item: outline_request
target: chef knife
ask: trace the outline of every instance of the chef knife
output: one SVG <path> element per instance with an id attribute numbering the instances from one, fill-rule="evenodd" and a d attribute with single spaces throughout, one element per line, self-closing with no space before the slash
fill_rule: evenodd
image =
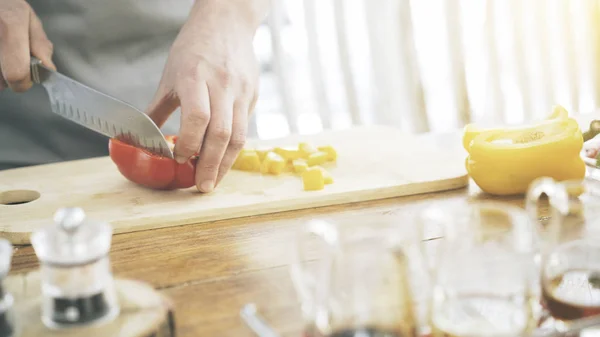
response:
<path id="1" fill-rule="evenodd" d="M 39 59 L 32 57 L 31 62 L 31 76 L 34 83 L 43 85 L 49 96 L 52 111 L 65 118 L 106 136 L 118 139 L 129 144 L 143 148 L 152 153 L 173 159 L 173 153 L 163 134 L 154 122 L 143 112 L 124 102 L 100 92 L 44 66 Z"/>

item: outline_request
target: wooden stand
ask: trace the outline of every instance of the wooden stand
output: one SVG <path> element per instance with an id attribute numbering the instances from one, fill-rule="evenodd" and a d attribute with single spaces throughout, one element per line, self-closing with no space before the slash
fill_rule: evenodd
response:
<path id="1" fill-rule="evenodd" d="M 73 337 L 77 336 L 94 337 L 175 337 L 175 326 L 173 310 L 170 301 L 164 296 L 148 285 L 137 281 L 121 279 L 116 279 L 116 288 L 120 306 L 120 314 L 112 321 L 89 326 L 57 330 L 48 329 L 41 321 L 41 283 L 39 271 L 9 276 L 4 282 L 5 288 L 15 298 L 14 311 L 17 322 L 17 337 L 37 337 L 42 336 Z"/>

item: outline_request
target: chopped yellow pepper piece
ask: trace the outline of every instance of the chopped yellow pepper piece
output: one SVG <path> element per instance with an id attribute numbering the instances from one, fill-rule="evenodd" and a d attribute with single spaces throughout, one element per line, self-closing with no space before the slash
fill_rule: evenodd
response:
<path id="1" fill-rule="evenodd" d="M 287 160 L 291 160 L 298 159 L 302 157 L 302 155 L 297 147 L 278 147 L 274 149 L 274 152 L 278 154 L 282 157 Z"/>
<path id="2" fill-rule="evenodd" d="M 330 161 L 335 161 L 337 158 L 337 153 L 335 149 L 331 146 L 320 146 L 322 147 L 318 147 L 318 149 L 319 151 L 327 153 L 327 160 Z"/>
<path id="3" fill-rule="evenodd" d="M 304 190 L 308 191 L 321 190 L 323 189 L 325 184 L 323 170 L 318 167 L 311 167 L 302 173 L 302 177 L 304 188 Z"/>
<path id="4" fill-rule="evenodd" d="M 291 161 L 287 161 L 283 170 L 283 172 L 287 172 L 285 173 L 291 172 L 295 172 L 295 170 L 294 166 Z"/>
<path id="5" fill-rule="evenodd" d="M 332 184 L 333 182 L 333 178 L 329 172 L 322 167 L 318 166 L 315 166 L 322 170 L 323 174 L 324 184 Z"/>
<path id="6" fill-rule="evenodd" d="M 311 166 L 320 165 L 326 162 L 328 157 L 328 155 L 326 152 L 318 151 L 314 153 L 313 153 L 307 158 L 307 162 L 308 166 Z"/>
<path id="7" fill-rule="evenodd" d="M 301 157 L 302 158 L 306 159 L 312 154 L 317 152 L 318 150 L 312 145 L 308 143 L 302 142 L 299 145 L 299 150 Z"/>
<path id="8" fill-rule="evenodd" d="M 259 171 L 261 163 L 259 158 L 257 152 L 253 150 L 242 150 L 236 159 L 233 165 L 233 169 L 248 171 Z"/>
<path id="9" fill-rule="evenodd" d="M 268 152 L 272 151 L 272 149 L 270 148 L 260 148 L 255 150 L 258 155 L 260 160 L 263 161 L 266 156 Z"/>
<path id="10" fill-rule="evenodd" d="M 293 161 L 293 164 L 294 172 L 299 173 L 301 173 L 307 170 L 308 166 L 308 165 L 305 160 L 301 159 L 297 159 Z"/>
<path id="11" fill-rule="evenodd" d="M 583 179 L 586 171 L 585 164 L 580 155 L 583 144 L 583 138 L 582 133 L 576 121 L 570 117 L 562 118 L 562 111 L 552 115 L 558 118 L 552 118 L 531 126 L 506 129 L 495 129 L 481 132 L 466 143 L 463 137 L 463 144 L 468 144 L 466 148 L 469 154 L 466 160 L 466 168 L 470 176 L 481 189 L 488 193 L 498 195 L 511 195 L 525 193 L 532 181 L 539 177 L 545 176 L 558 180 Z M 470 134 L 464 134 L 465 138 L 473 136 Z"/>
<path id="12" fill-rule="evenodd" d="M 261 169 L 260 169 L 262 173 L 270 173 L 276 175 L 281 174 L 286 165 L 286 160 L 282 157 L 274 152 L 268 152 L 264 160 L 261 165 Z"/>
<path id="13" fill-rule="evenodd" d="M 239 170 L 241 166 L 243 161 L 242 159 L 243 155 L 242 156 L 243 151 L 243 149 L 238 155 L 235 160 L 232 166 L 232 170 L 233 169 Z"/>

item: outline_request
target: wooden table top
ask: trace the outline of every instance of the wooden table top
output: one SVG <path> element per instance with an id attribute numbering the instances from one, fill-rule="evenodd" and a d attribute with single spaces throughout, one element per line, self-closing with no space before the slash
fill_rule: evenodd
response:
<path id="1" fill-rule="evenodd" d="M 253 332 L 246 326 L 239 316 L 240 307 L 249 302 L 254 302 L 267 321 L 283 336 L 299 336 L 302 329 L 302 320 L 296 296 L 289 274 L 289 266 L 292 261 L 291 243 L 295 232 L 304 221 L 316 217 L 328 219 L 344 219 L 353 214 L 380 216 L 385 215 L 402 216 L 434 204 L 445 205 L 489 198 L 472 183 L 470 187 L 452 191 L 389 199 L 384 200 L 297 211 L 254 217 L 115 235 L 111 252 L 113 271 L 117 277 L 134 279 L 147 282 L 171 298 L 175 306 L 175 316 L 178 336 L 254 336 Z M 20 246 L 14 254 L 11 273 L 25 272 L 38 267 L 38 262 L 31 246 Z M 522 198 L 501 198 L 501 202 L 522 205 Z M 416 225 L 407 221 L 406 226 Z"/>
<path id="2" fill-rule="evenodd" d="M 458 190 L 296 211 L 253 217 L 114 235 L 111 253 L 113 272 L 117 277 L 134 279 L 147 282 L 171 298 L 175 306 L 175 315 L 178 337 L 221 336 L 254 337 L 253 333 L 239 317 L 240 307 L 249 302 L 255 302 L 261 314 L 281 336 L 300 336 L 303 326 L 295 292 L 289 274 L 289 268 L 292 258 L 290 243 L 299 227 L 308 220 L 316 217 L 335 220 L 358 214 L 378 216 L 394 215 L 400 219 L 425 207 L 433 205 L 447 206 L 453 203 L 465 203 L 476 200 L 493 200 L 523 207 L 523 197 L 496 198 L 484 194 L 471 182 L 470 186 Z M 37 259 L 31 246 L 18 247 L 13 257 L 11 274 L 29 271 L 38 267 Z M 591 114 L 578 117 L 582 125 L 586 125 L 598 114 Z M 405 226 L 417 226 L 408 220 Z"/>

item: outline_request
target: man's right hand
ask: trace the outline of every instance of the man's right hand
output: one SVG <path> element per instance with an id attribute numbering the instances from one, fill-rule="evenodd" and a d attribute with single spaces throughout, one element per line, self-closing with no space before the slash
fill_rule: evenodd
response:
<path id="1" fill-rule="evenodd" d="M 52 69 L 56 69 L 52 61 L 53 45 L 48 39 L 44 31 L 40 20 L 26 1 L 22 0 L 0 0 L 0 90 L 9 88 L 17 92 L 27 91 L 32 85 L 30 73 L 30 60 L 32 55 L 40 59 L 42 63 Z"/>

